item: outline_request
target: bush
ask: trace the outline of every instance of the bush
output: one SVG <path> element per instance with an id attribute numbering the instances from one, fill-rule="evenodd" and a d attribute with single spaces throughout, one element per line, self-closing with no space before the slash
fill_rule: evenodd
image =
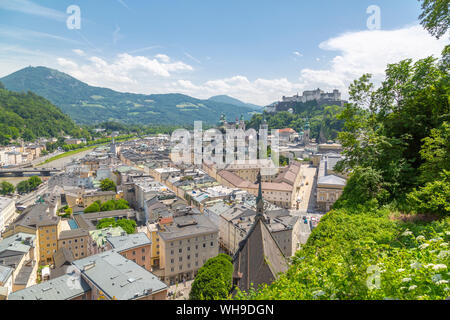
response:
<path id="1" fill-rule="evenodd" d="M 436 214 L 442 216 L 446 216 L 450 215 L 450 171 L 443 170 L 445 171 L 441 174 L 441 178 L 442 179 L 427 183 L 424 187 L 415 190 L 406 196 L 411 207 L 411 210 L 418 213 L 431 214 Z"/>
<path id="2" fill-rule="evenodd" d="M 116 184 L 111 180 L 107 178 L 102 180 L 101 181 L 100 187 L 102 191 L 116 191 Z"/>
<path id="3" fill-rule="evenodd" d="M 111 227 L 115 228 L 116 227 L 121 227 L 127 234 L 131 234 L 135 233 L 136 229 L 136 223 L 134 220 L 122 219 L 116 221 L 114 218 L 104 218 L 106 219 L 101 219 L 98 223 L 96 227 L 97 229 L 101 229 Z"/>
<path id="4" fill-rule="evenodd" d="M 95 202 L 93 203 L 89 206 L 86 208 L 85 207 L 84 213 L 90 213 L 99 212 L 100 210 L 100 204 L 99 206 L 98 202 Z"/>

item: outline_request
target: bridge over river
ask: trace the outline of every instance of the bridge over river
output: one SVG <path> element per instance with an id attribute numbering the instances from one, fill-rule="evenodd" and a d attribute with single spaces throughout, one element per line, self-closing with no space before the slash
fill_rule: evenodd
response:
<path id="1" fill-rule="evenodd" d="M 5 176 L 11 176 L 20 177 L 25 175 L 50 176 L 55 173 L 58 173 L 62 171 L 61 169 L 53 168 L 1 168 L 0 171 L 0 177 Z"/>

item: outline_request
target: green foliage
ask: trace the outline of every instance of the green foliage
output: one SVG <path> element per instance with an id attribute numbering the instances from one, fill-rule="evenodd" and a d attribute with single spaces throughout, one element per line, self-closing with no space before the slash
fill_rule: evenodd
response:
<path id="1" fill-rule="evenodd" d="M 280 112 L 273 114 L 265 113 L 264 116 L 268 124 L 269 130 L 276 129 L 291 128 L 298 132 L 303 132 L 306 123 L 305 119 L 308 118 L 310 122 L 310 136 L 318 141 L 325 142 L 329 140 L 334 140 L 338 137 L 338 132 L 342 130 L 344 121 L 336 117 L 343 109 L 343 107 L 337 106 L 320 106 L 315 103 L 311 104 L 293 103 L 294 113 L 286 112 Z M 247 127 L 258 130 L 260 125 L 263 121 L 263 115 L 259 114 L 255 114 L 250 121 L 247 122 Z"/>
<path id="2" fill-rule="evenodd" d="M 102 180 L 101 181 L 100 187 L 102 191 L 116 191 L 116 184 L 110 179 L 107 178 Z"/>
<path id="3" fill-rule="evenodd" d="M 445 35 L 450 25 L 449 2 L 448 0 L 421 0 L 422 2 L 421 8 L 423 10 L 419 18 L 423 27 L 427 30 L 434 36 L 439 39 L 441 36 Z"/>
<path id="4" fill-rule="evenodd" d="M 338 200 L 333 207 L 337 208 L 353 206 L 360 204 L 364 205 L 372 201 L 372 204 L 377 204 L 379 199 L 382 203 L 386 194 L 386 190 L 382 189 L 383 183 L 383 178 L 380 172 L 372 168 L 368 167 L 364 168 L 360 167 L 355 167 L 344 189 L 343 195 Z"/>
<path id="5" fill-rule="evenodd" d="M 97 200 L 97 201 L 93 203 L 84 210 L 84 213 L 88 213 L 104 211 L 122 210 L 129 209 L 129 202 L 123 199 L 118 199 L 120 200 L 110 200 L 102 204 L 101 202 Z"/>
<path id="6" fill-rule="evenodd" d="M 80 130 L 67 115 L 63 114 L 60 110 L 45 99 L 31 92 L 25 93 L 17 93 L 0 88 L 0 145 L 8 144 L 20 137 L 26 141 L 33 141 L 39 137 L 56 137 L 65 134 L 69 134 L 73 135 L 77 134 Z"/>
<path id="7" fill-rule="evenodd" d="M 450 261 L 448 248 L 450 219 L 428 223 L 405 223 L 392 220 L 386 210 L 352 212 L 348 210 L 334 210 L 326 215 L 312 233 L 306 244 L 295 256 L 289 270 L 270 286 L 266 286 L 260 291 L 242 293 L 236 298 L 245 299 L 287 299 L 291 300 L 312 299 L 323 300 L 336 299 L 340 300 L 421 299 L 427 300 L 447 298 L 449 287 L 448 265 Z"/>
<path id="8" fill-rule="evenodd" d="M 111 211 L 115 210 L 115 202 L 112 200 L 110 200 L 105 202 L 101 205 L 100 210 L 101 211 Z"/>
<path id="9" fill-rule="evenodd" d="M 363 168 L 358 172 L 371 171 L 376 172 L 381 178 L 379 188 L 383 191 L 381 204 L 395 200 L 403 203 L 407 194 L 428 180 L 439 175 L 442 169 L 448 168 L 448 125 L 444 124 L 450 118 L 448 97 L 450 93 L 449 78 L 448 51 L 444 50 L 442 60 L 438 61 L 432 57 L 423 59 L 414 63 L 409 59 L 387 66 L 386 77 L 379 89 L 375 90 L 369 75 L 365 75 L 351 85 L 349 90 L 351 103 L 346 105 L 345 109 L 339 116 L 345 123 L 343 132 L 339 133 L 339 139 L 344 149 L 345 160 L 339 163 L 336 169 L 343 172 L 358 167 Z M 422 167 L 422 175 L 418 169 Z"/>
<path id="10" fill-rule="evenodd" d="M 18 71 L 1 79 L 8 89 L 19 92 L 24 91 L 31 91 L 44 97 L 56 105 L 78 123 L 83 124 L 99 124 L 105 122 L 121 122 L 127 124 L 175 125 L 192 124 L 195 120 L 200 120 L 210 124 L 215 124 L 218 120 L 221 112 L 225 113 L 228 119 L 233 119 L 243 114 L 247 119 L 255 111 L 255 107 L 226 103 L 213 100 L 202 100 L 179 94 L 160 94 L 150 95 L 123 93 L 104 88 L 90 86 L 64 73 L 43 67 L 30 67 Z"/>
<path id="11" fill-rule="evenodd" d="M 407 198 L 411 206 L 411 210 L 415 212 L 427 214 L 435 214 L 443 216 L 450 216 L 450 171 L 444 170 L 441 174 L 441 178 L 431 182 L 426 183 L 424 186 L 408 194 Z"/>
<path id="12" fill-rule="evenodd" d="M 37 189 L 40 184 L 42 184 L 42 180 L 38 177 L 37 176 L 33 176 L 27 180 L 23 181 L 20 182 L 16 187 L 17 192 L 21 194 L 28 193 Z"/>
<path id="13" fill-rule="evenodd" d="M 99 212 L 100 210 L 100 205 L 96 202 L 92 203 L 91 205 L 84 209 L 84 213 L 90 213 Z"/>
<path id="14" fill-rule="evenodd" d="M 3 181 L 0 185 L 0 194 L 2 195 L 6 195 L 13 194 L 15 190 L 15 189 L 14 185 L 6 181 Z"/>
<path id="15" fill-rule="evenodd" d="M 233 266 L 230 257 L 224 254 L 219 254 L 218 256 L 210 259 L 200 268 L 197 275 L 194 280 L 190 294 L 190 300 L 223 300 L 229 298 L 229 294 L 231 289 L 232 283 Z"/>
<path id="16" fill-rule="evenodd" d="M 115 228 L 116 227 L 121 227 L 127 234 L 131 234 L 135 233 L 136 229 L 136 222 L 133 220 L 124 219 L 116 220 L 113 218 L 104 218 L 106 219 L 101 219 L 97 224 L 96 229 L 101 229 L 111 227 Z"/>
<path id="17" fill-rule="evenodd" d="M 420 154 L 424 161 L 420 168 L 421 174 L 421 182 L 430 182 L 438 179 L 444 170 L 450 171 L 450 123 L 444 122 L 441 127 L 431 130 L 430 136 L 423 139 L 423 145 Z"/>

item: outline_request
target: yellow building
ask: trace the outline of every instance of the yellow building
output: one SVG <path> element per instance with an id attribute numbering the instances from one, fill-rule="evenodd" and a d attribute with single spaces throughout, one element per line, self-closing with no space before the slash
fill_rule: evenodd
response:
<path id="1" fill-rule="evenodd" d="M 53 264 L 53 254 L 57 251 L 58 247 L 58 235 L 60 231 L 60 224 L 61 220 L 57 217 L 46 217 L 37 224 L 37 229 L 36 236 L 37 234 L 36 248 L 38 264 L 42 265 L 46 265 Z"/>

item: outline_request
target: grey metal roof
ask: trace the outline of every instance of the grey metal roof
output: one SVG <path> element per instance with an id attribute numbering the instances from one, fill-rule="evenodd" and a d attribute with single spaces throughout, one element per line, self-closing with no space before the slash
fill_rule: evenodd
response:
<path id="1" fill-rule="evenodd" d="M 9 277 L 10 277 L 13 271 L 13 269 L 9 267 L 0 265 L 0 283 L 5 283 Z"/>
<path id="2" fill-rule="evenodd" d="M 35 235 L 23 233 L 18 233 L 16 234 L 11 236 L 0 241 L 0 253 L 6 251 L 13 251 L 17 252 L 26 253 L 29 251 L 33 244 L 36 237 Z M 30 245 L 25 244 L 28 238 Z"/>
<path id="3" fill-rule="evenodd" d="M 81 278 L 67 274 L 60 277 L 14 292 L 8 296 L 8 300 L 69 300 L 79 296 L 91 290 L 88 284 Z"/>
<path id="4" fill-rule="evenodd" d="M 207 217 L 203 215 L 189 215 L 187 216 L 174 217 L 174 223 L 171 225 L 165 226 L 165 231 L 160 231 L 159 233 L 160 237 L 167 241 L 168 240 L 172 240 L 189 236 L 191 237 L 197 235 L 208 234 L 218 232 L 218 229 L 212 221 Z"/>
<path id="5" fill-rule="evenodd" d="M 341 186 L 345 186 L 346 184 L 346 180 L 340 177 L 333 175 L 329 175 L 327 176 L 323 176 L 318 178 L 318 185 L 328 185 Z"/>
<path id="6" fill-rule="evenodd" d="M 114 297 L 118 300 L 131 300 L 140 298 L 148 295 L 152 292 L 157 292 L 167 289 L 167 285 L 159 280 L 157 277 L 132 261 L 125 258 L 114 250 L 110 250 L 105 252 L 82 259 L 74 261 L 73 264 L 80 270 L 82 277 L 86 277 L 90 281 L 110 299 Z"/>
<path id="7" fill-rule="evenodd" d="M 151 245 L 151 241 L 147 236 L 145 233 L 137 233 L 135 234 L 126 235 L 124 236 L 108 237 L 107 240 L 111 245 L 111 246 L 119 252 L 146 245 Z"/>

